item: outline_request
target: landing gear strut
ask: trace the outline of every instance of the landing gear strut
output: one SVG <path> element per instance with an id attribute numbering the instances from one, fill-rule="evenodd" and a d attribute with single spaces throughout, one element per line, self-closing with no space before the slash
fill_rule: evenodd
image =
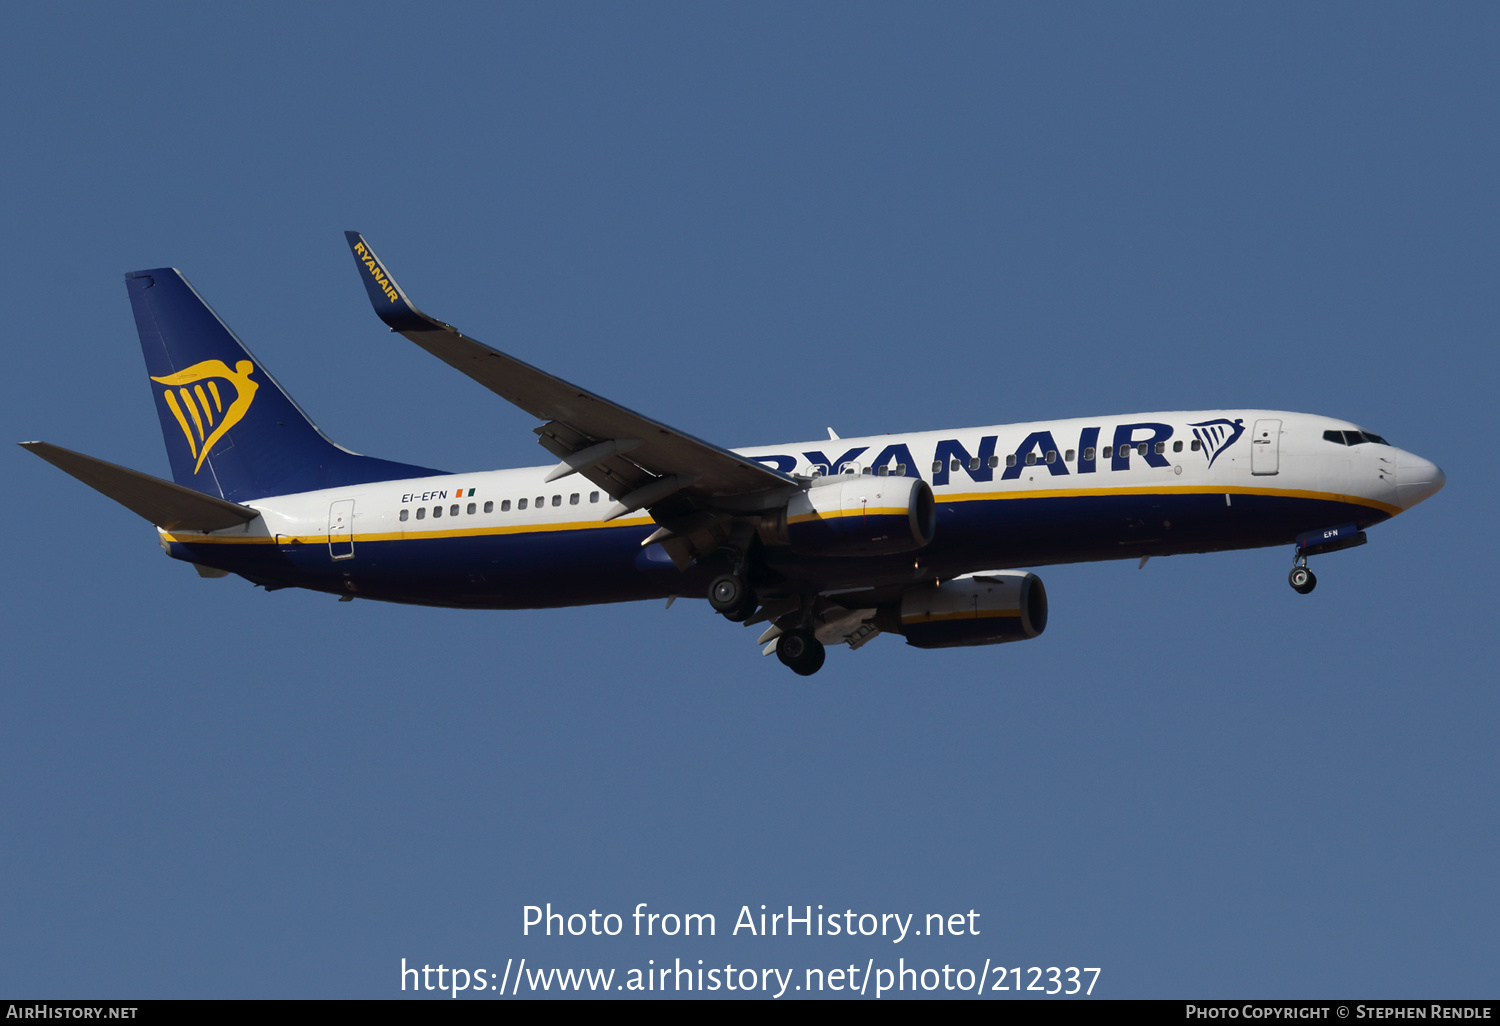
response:
<path id="1" fill-rule="evenodd" d="M 733 622 L 742 622 L 750 617 L 757 605 L 756 597 L 745 578 L 739 574 L 725 574 L 716 578 L 709 587 L 708 596 L 712 608 Z"/>
<path id="2" fill-rule="evenodd" d="M 1306 557 L 1299 557 L 1299 563 L 1293 567 L 1289 575 L 1289 582 L 1292 588 L 1299 593 L 1304 595 L 1313 591 L 1317 582 L 1316 577 L 1306 565 Z"/>
<path id="3" fill-rule="evenodd" d="M 1308 567 L 1308 557 L 1355 547 L 1366 544 L 1366 535 L 1357 523 L 1346 523 L 1336 526 L 1304 532 L 1296 536 L 1296 548 L 1294 552 L 1294 565 L 1289 575 L 1289 582 L 1292 588 L 1301 594 L 1307 594 L 1315 589 L 1316 578 Z"/>
<path id="4" fill-rule="evenodd" d="M 776 652 L 778 659 L 797 674 L 804 676 L 809 676 L 815 673 L 822 667 L 826 655 L 824 647 L 809 630 L 798 628 L 786 632 L 778 638 Z"/>

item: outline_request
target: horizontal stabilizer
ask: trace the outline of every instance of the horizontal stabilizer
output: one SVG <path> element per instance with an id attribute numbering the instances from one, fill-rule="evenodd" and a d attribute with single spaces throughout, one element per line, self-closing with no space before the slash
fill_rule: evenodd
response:
<path id="1" fill-rule="evenodd" d="M 259 516 L 257 510 L 152 476 L 44 442 L 32 441 L 19 444 L 48 462 L 112 499 L 161 529 L 210 531 L 241 525 Z"/>

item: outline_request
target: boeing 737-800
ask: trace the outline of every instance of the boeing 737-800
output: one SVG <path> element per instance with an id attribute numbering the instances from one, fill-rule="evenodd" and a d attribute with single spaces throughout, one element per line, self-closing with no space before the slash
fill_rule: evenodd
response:
<path id="1" fill-rule="evenodd" d="M 1162 412 L 866 437 L 724 449 L 650 419 L 467 337 L 413 305 L 358 233 L 348 241 L 376 312 L 389 327 L 535 417 L 539 442 L 558 462 L 544 466 L 459 474 L 358 455 L 328 440 L 174 268 L 131 272 L 126 281 L 175 480 L 170 482 L 40 441 L 22 445 L 156 525 L 163 549 L 209 578 L 236 574 L 269 590 L 295 586 L 358 599 L 506 610 L 703 595 L 729 621 L 767 625 L 758 642 L 798 674 L 816 673 L 830 643 L 858 649 L 882 632 L 923 648 L 993 644 L 1037 637 L 1046 628 L 1048 598 L 1032 566 L 1293 544 L 1292 587 L 1305 594 L 1316 585 L 1307 557 L 1365 543 L 1366 529 L 1423 501 L 1444 486 L 1442 470 L 1353 423 L 1316 415 L 1260 410 Z"/>

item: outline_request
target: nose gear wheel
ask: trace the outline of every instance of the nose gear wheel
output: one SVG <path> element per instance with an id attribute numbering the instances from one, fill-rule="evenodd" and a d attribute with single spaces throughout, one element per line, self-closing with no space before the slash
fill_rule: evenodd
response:
<path id="1" fill-rule="evenodd" d="M 1289 582 L 1292 588 L 1301 594 L 1307 594 L 1313 591 L 1317 583 L 1315 575 L 1304 565 L 1293 567 L 1289 575 Z"/>

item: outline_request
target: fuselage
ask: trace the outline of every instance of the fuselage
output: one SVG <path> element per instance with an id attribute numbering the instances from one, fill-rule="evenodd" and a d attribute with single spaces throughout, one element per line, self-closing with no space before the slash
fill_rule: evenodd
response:
<path id="1" fill-rule="evenodd" d="M 1291 544 L 1299 533 L 1351 522 L 1366 529 L 1427 498 L 1443 485 L 1439 468 L 1340 419 L 1280 411 L 1212 410 L 1139 414 L 749 447 L 734 452 L 781 472 L 819 482 L 841 475 L 868 478 L 872 491 L 884 476 L 919 477 L 932 487 L 938 516 L 932 543 L 915 552 L 877 557 L 808 556 L 766 545 L 760 555 L 768 571 L 810 593 L 863 589 L 875 594 L 982 570 Z M 242 575 L 269 587 L 293 586 L 389 601 L 480 608 L 544 607 L 703 594 L 708 582 L 726 568 L 710 556 L 680 571 L 658 544 L 640 544 L 658 526 L 645 511 L 606 522 L 610 497 L 579 475 L 546 482 L 552 465 L 385 481 L 248 500 L 261 516 L 241 527 L 211 532 L 161 531 L 163 546 L 173 557 Z"/>
<path id="2" fill-rule="evenodd" d="M 756 643 L 800 676 L 818 673 L 830 644 L 859 649 L 880 633 L 896 634 L 921 649 L 1000 644 L 1039 637 L 1049 619 L 1045 586 L 1030 566 L 1283 545 L 1294 546 L 1287 584 L 1304 596 L 1317 586 L 1308 559 L 1367 543 L 1366 529 L 1433 495 L 1445 482 L 1438 467 L 1345 420 L 1270 410 L 1175 411 L 886 435 L 724 449 L 486 345 L 413 305 L 361 235 L 345 234 L 375 314 L 387 327 L 536 419 L 536 440 L 557 464 L 456 475 L 351 452 L 326 437 L 177 270 L 168 266 L 126 273 L 127 287 L 172 473 L 169 481 L 38 439 L 20 445 L 156 526 L 164 549 L 209 577 L 237 574 L 268 589 L 299 587 L 353 598 L 484 609 L 551 607 L 671 597 L 702 597 L 728 622 L 765 626 Z"/>

